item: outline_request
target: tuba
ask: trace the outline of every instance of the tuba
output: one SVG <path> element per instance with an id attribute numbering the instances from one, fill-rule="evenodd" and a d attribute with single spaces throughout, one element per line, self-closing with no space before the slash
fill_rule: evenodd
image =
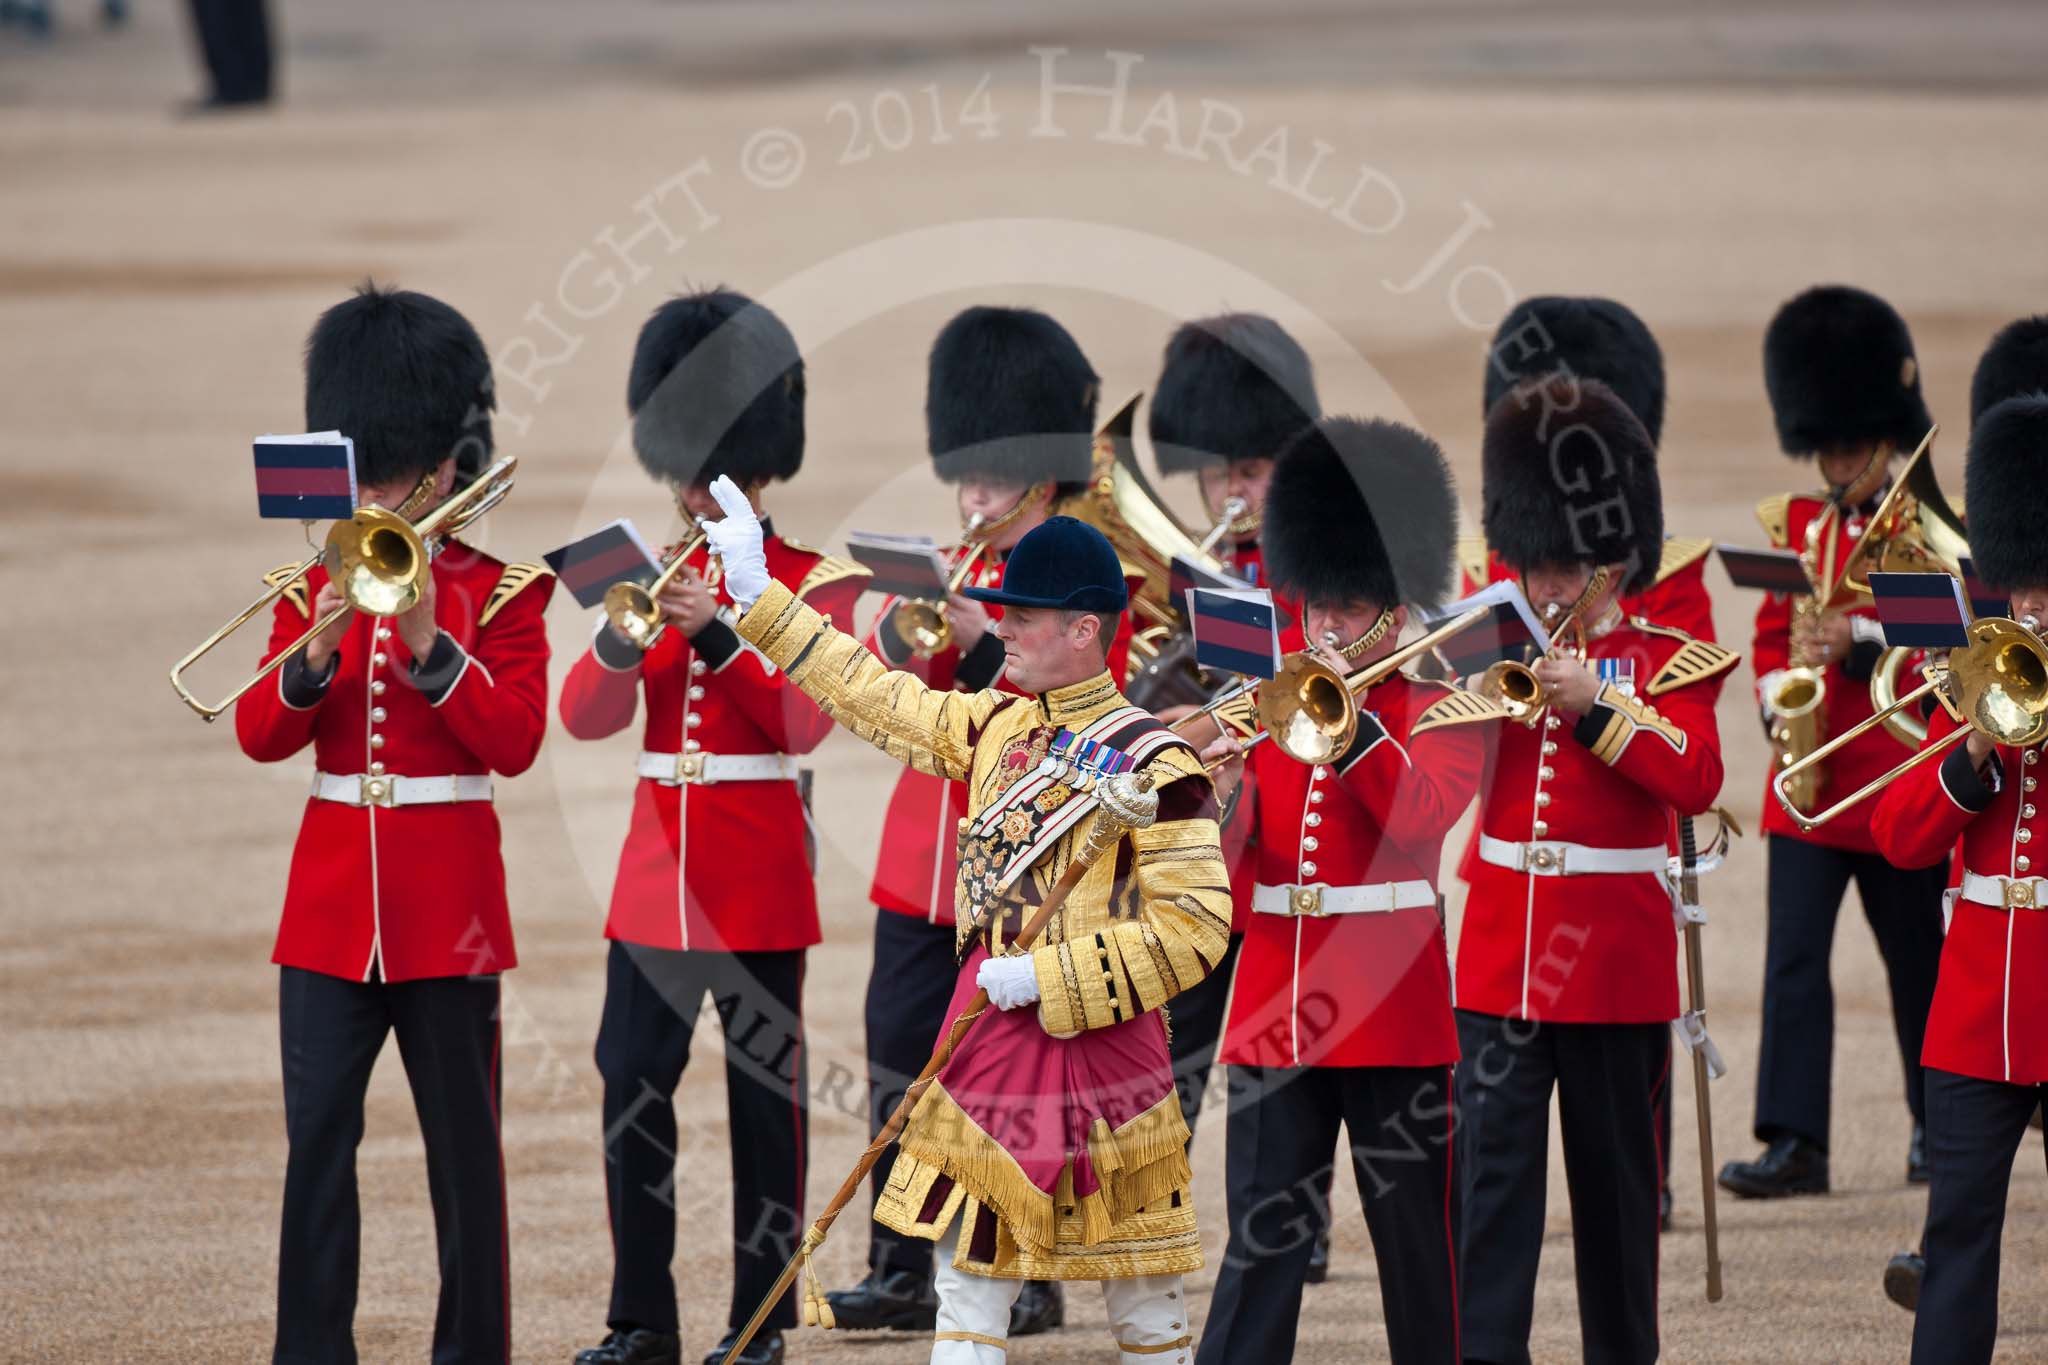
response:
<path id="1" fill-rule="evenodd" d="M 1809 831 L 1833 819 L 1916 766 L 1940 756 L 1975 730 L 2000 745 L 2024 747 L 2048 738 L 2048 651 L 2031 626 L 2000 617 L 1985 617 L 1968 625 L 1969 645 L 1951 651 L 1946 661 L 1927 665 L 1928 680 L 1781 772 L 1772 781 L 1777 800 L 1803 829 Z M 1936 744 L 1923 748 L 1849 796 L 1810 816 L 1792 802 L 1788 789 L 1800 774 L 1864 733 L 1887 722 L 1895 712 L 1914 709 L 1931 694 L 1963 724 Z"/>
<path id="2" fill-rule="evenodd" d="M 429 486 L 426 482 L 397 512 L 377 505 L 364 506 L 329 528 L 322 550 L 279 577 L 266 592 L 173 665 L 169 673 L 170 684 L 189 707 L 210 723 L 318 635 L 352 611 L 383 617 L 400 615 L 418 602 L 438 547 L 494 508 L 511 490 L 517 458 L 504 456 L 416 522 L 405 513 Z M 216 704 L 202 701 L 184 684 L 184 673 L 308 575 L 315 565 L 322 565 L 347 603 L 320 619 Z"/>

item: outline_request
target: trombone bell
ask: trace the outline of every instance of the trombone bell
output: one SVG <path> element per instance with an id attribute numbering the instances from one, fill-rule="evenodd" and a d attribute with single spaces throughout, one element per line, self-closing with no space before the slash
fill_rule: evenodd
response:
<path id="1" fill-rule="evenodd" d="M 1345 679 L 1327 664 L 1307 651 L 1289 655 L 1274 678 L 1258 688 L 1258 721 L 1276 745 L 1291 758 L 1306 764 L 1326 763 L 1343 753 L 1356 736 L 1358 715 L 1357 703 Z"/>

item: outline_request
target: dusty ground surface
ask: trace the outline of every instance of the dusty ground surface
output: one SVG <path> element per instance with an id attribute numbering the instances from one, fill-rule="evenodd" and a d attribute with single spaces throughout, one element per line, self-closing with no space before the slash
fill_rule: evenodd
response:
<path id="1" fill-rule="evenodd" d="M 1754 542 L 1753 501 L 1804 479 L 1776 453 L 1759 377 L 1759 334 L 1774 305 L 1809 282 L 1845 278 L 1893 298 L 1916 330 L 1946 479 L 1958 478 L 1969 366 L 1999 323 L 2048 302 L 2038 238 L 2041 21 L 2031 6 L 1508 6 L 1038 7 L 441 4 L 378 4 L 283 7 L 291 102 L 269 117 L 178 124 L 162 112 L 194 83 L 177 14 L 153 7 L 116 37 L 73 27 L 43 50 L 0 34 L 0 556 L 8 584 L 0 948 L 0 1357 L 46 1361 L 254 1359 L 268 1349 L 282 1141 L 270 942 L 305 772 L 256 769 L 170 696 L 163 667 L 253 590 L 257 572 L 300 553 L 296 532 L 249 516 L 247 438 L 300 427 L 298 349 L 311 318 L 366 273 L 441 294 L 469 312 L 500 358 L 500 444 L 525 462 L 484 543 L 521 559 L 622 513 L 658 526 L 665 510 L 621 440 L 624 367 L 639 319 L 679 285 L 726 280 L 772 301 L 808 349 L 812 398 L 809 467 L 772 505 L 785 529 L 832 546 L 850 529 L 941 530 L 951 517 L 922 460 L 923 352 L 940 321 L 968 301 L 1031 301 L 1065 318 L 1116 395 L 1148 384 L 1172 319 L 1229 305 L 1275 312 L 1315 353 L 1326 406 L 1416 420 L 1452 451 L 1475 516 L 1480 347 L 1510 293 L 1600 291 L 1631 301 L 1663 338 L 1673 380 L 1665 478 L 1673 531 Z M 624 820 L 632 741 L 582 746 L 556 734 L 533 773 L 500 789 L 522 964 L 507 984 L 506 1123 L 519 1358 L 559 1361 L 600 1332 L 608 1267 L 591 1045 L 602 987 L 601 909 Z M 1915 1236 L 1924 1199 L 1901 1182 L 1906 1126 L 1879 962 L 1852 908 L 1838 937 L 1835 1194 L 1820 1201 L 1723 1207 L 1727 1300 L 1705 1305 L 1689 1077 L 1679 1079 L 1678 1229 L 1663 1244 L 1663 1339 L 1673 1361 L 1901 1359 L 1910 1323 L 1878 1290 L 1883 1257 Z M 859 1064 L 871 910 L 864 899 L 889 768 L 838 737 L 818 754 L 826 935 L 809 972 L 814 1079 Z M 361 1165 L 366 1215 L 359 1339 L 365 1360 L 419 1359 L 430 1333 L 432 1240 L 416 1126 L 395 1057 L 377 1075 Z M 1736 1073 L 1713 1091 L 1718 1151 L 1747 1155 L 1762 943 L 1762 850 L 1752 841 L 1710 885 L 1714 1030 Z M 726 1132 L 713 1030 L 685 1085 L 686 1322 L 694 1350 L 716 1338 L 728 1289 Z M 1333 1282 L 1307 1295 L 1300 1359 L 1343 1362 L 1383 1355 L 1373 1260 L 1344 1176 Z M 2048 1357 L 2048 1184 L 2035 1143 L 2017 1165 L 2005 1249 L 2004 1354 Z M 1567 1211 L 1557 1162 L 1534 1349 L 1546 1361 L 1578 1352 Z M 1754 824 L 1762 754 L 1742 675 L 1724 705 L 1730 806 Z M 1100 1301 L 1079 1294 L 1065 1334 L 1018 1343 L 1014 1360 L 1102 1359 Z M 823 1200 L 865 1134 L 827 1103 L 816 1116 L 812 1199 Z M 802 1361 L 910 1360 L 917 1343 L 805 1334 L 791 1348 Z M 1196 1143 L 1197 1195 L 1211 1247 L 1223 1239 L 1221 1121 Z M 863 1238 L 850 1217 L 823 1256 L 828 1283 L 856 1278 Z M 1110 83 L 1109 48 L 1135 53 L 1125 102 L 1042 87 Z M 1750 602 L 1713 569 L 1723 638 L 1745 639 Z M 550 616 L 563 667 L 588 630 L 566 599 Z"/>

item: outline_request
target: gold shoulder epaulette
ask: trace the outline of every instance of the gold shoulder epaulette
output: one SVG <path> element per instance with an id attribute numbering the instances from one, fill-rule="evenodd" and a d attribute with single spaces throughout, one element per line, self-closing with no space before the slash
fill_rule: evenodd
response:
<path id="1" fill-rule="evenodd" d="M 1483 536 L 1460 536 L 1455 543 L 1455 556 L 1458 567 L 1472 583 L 1481 587 L 1488 583 L 1488 546 Z"/>
<path id="2" fill-rule="evenodd" d="M 1756 511 L 1757 518 L 1773 545 L 1782 548 L 1789 546 L 1788 521 L 1789 505 L 1793 495 L 1784 493 L 1764 499 L 1757 504 Z"/>
<path id="3" fill-rule="evenodd" d="M 1718 644 L 1684 636 L 1683 632 L 1659 628 L 1657 632 L 1685 638 L 1685 643 L 1666 662 L 1652 679 L 1647 693 L 1654 697 L 1715 676 L 1732 668 L 1740 658 L 1738 654 Z"/>
<path id="4" fill-rule="evenodd" d="M 1249 738 L 1260 730 L 1255 692 L 1244 692 L 1222 703 L 1211 715 L 1221 728 L 1241 738 Z"/>
<path id="5" fill-rule="evenodd" d="M 478 622 L 478 626 L 488 625 L 497 613 L 520 592 L 532 583 L 544 577 L 552 576 L 552 571 L 544 565 L 528 563 L 514 563 L 506 565 L 486 602 Z"/>
<path id="6" fill-rule="evenodd" d="M 1629 617 L 1629 623 L 1636 629 L 1648 634 L 1689 642 L 1695 638 L 1683 629 L 1656 623 L 1643 616 L 1638 615 Z"/>
<path id="7" fill-rule="evenodd" d="M 305 617 L 310 617 L 310 602 L 305 575 L 300 574 L 293 578 L 300 565 L 294 563 L 280 566 L 264 575 L 264 580 L 267 585 L 274 588 L 284 586 L 283 598 L 288 601 Z"/>
<path id="8" fill-rule="evenodd" d="M 1713 549 L 1713 543 L 1710 539 L 1697 537 L 1671 537 L 1664 542 L 1657 572 L 1654 581 L 1660 583 L 1701 559 Z"/>
<path id="9" fill-rule="evenodd" d="M 1497 720 L 1505 716 L 1505 712 L 1497 703 L 1475 691 L 1454 687 L 1437 699 L 1419 715 L 1409 731 L 1410 738 L 1435 728 Z"/>
<path id="10" fill-rule="evenodd" d="M 820 553 L 820 557 L 799 583 L 796 595 L 801 598 L 817 587 L 840 580 L 857 577 L 864 579 L 872 576 L 871 570 L 856 561 Z"/>
<path id="11" fill-rule="evenodd" d="M 788 536 L 777 536 L 784 546 L 792 550 L 823 556 L 826 552 L 816 547 Z"/>

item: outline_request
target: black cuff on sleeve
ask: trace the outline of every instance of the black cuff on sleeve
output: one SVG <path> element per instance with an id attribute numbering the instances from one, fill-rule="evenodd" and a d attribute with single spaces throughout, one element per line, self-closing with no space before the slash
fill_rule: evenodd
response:
<path id="1" fill-rule="evenodd" d="M 1357 732 L 1352 742 L 1336 760 L 1333 766 L 1339 775 L 1343 774 L 1353 765 L 1376 743 L 1386 737 L 1386 731 L 1377 718 L 1361 709 L 1358 715 Z"/>
<path id="2" fill-rule="evenodd" d="M 1940 770 L 1941 781 L 1951 798 L 1964 808 L 1973 812 L 1981 812 L 1989 806 L 1995 794 L 1991 787 L 1986 784 L 1975 763 L 1970 759 L 1966 742 L 1956 744 L 1942 762 Z"/>
<path id="3" fill-rule="evenodd" d="M 723 668 L 741 650 L 742 642 L 735 630 L 724 621 L 715 617 L 690 638 L 691 647 L 714 671 Z"/>
<path id="4" fill-rule="evenodd" d="M 962 655 L 955 669 L 955 682 L 968 691 L 978 691 L 991 685 L 1004 666 L 1006 653 L 1002 641 L 990 631 L 984 633 L 973 648 Z"/>
<path id="5" fill-rule="evenodd" d="M 319 675 L 313 674 L 306 664 L 303 650 L 295 653 L 281 666 L 280 688 L 282 699 L 291 707 L 302 710 L 309 709 L 323 700 L 338 669 L 340 654 L 338 650 L 329 659 L 327 666 Z"/>
<path id="6" fill-rule="evenodd" d="M 635 644 L 621 635 L 608 622 L 594 634 L 593 651 L 601 664 L 614 672 L 624 672 L 636 669 L 644 662 L 644 652 Z"/>
<path id="7" fill-rule="evenodd" d="M 438 633 L 433 647 L 424 663 L 416 660 L 411 664 L 409 671 L 412 682 L 429 704 L 438 704 L 452 687 L 466 666 L 466 656 L 450 634 L 443 631 Z"/>
<path id="8" fill-rule="evenodd" d="M 1873 674 L 1885 647 L 1881 641 L 1860 639 L 1854 642 L 1842 661 L 1842 669 L 1848 680 L 1856 682 L 1867 682 Z"/>
<path id="9" fill-rule="evenodd" d="M 1618 712 L 1603 704 L 1595 704 L 1575 725 L 1572 732 L 1574 740 L 1590 750 L 1597 744 Z"/>

